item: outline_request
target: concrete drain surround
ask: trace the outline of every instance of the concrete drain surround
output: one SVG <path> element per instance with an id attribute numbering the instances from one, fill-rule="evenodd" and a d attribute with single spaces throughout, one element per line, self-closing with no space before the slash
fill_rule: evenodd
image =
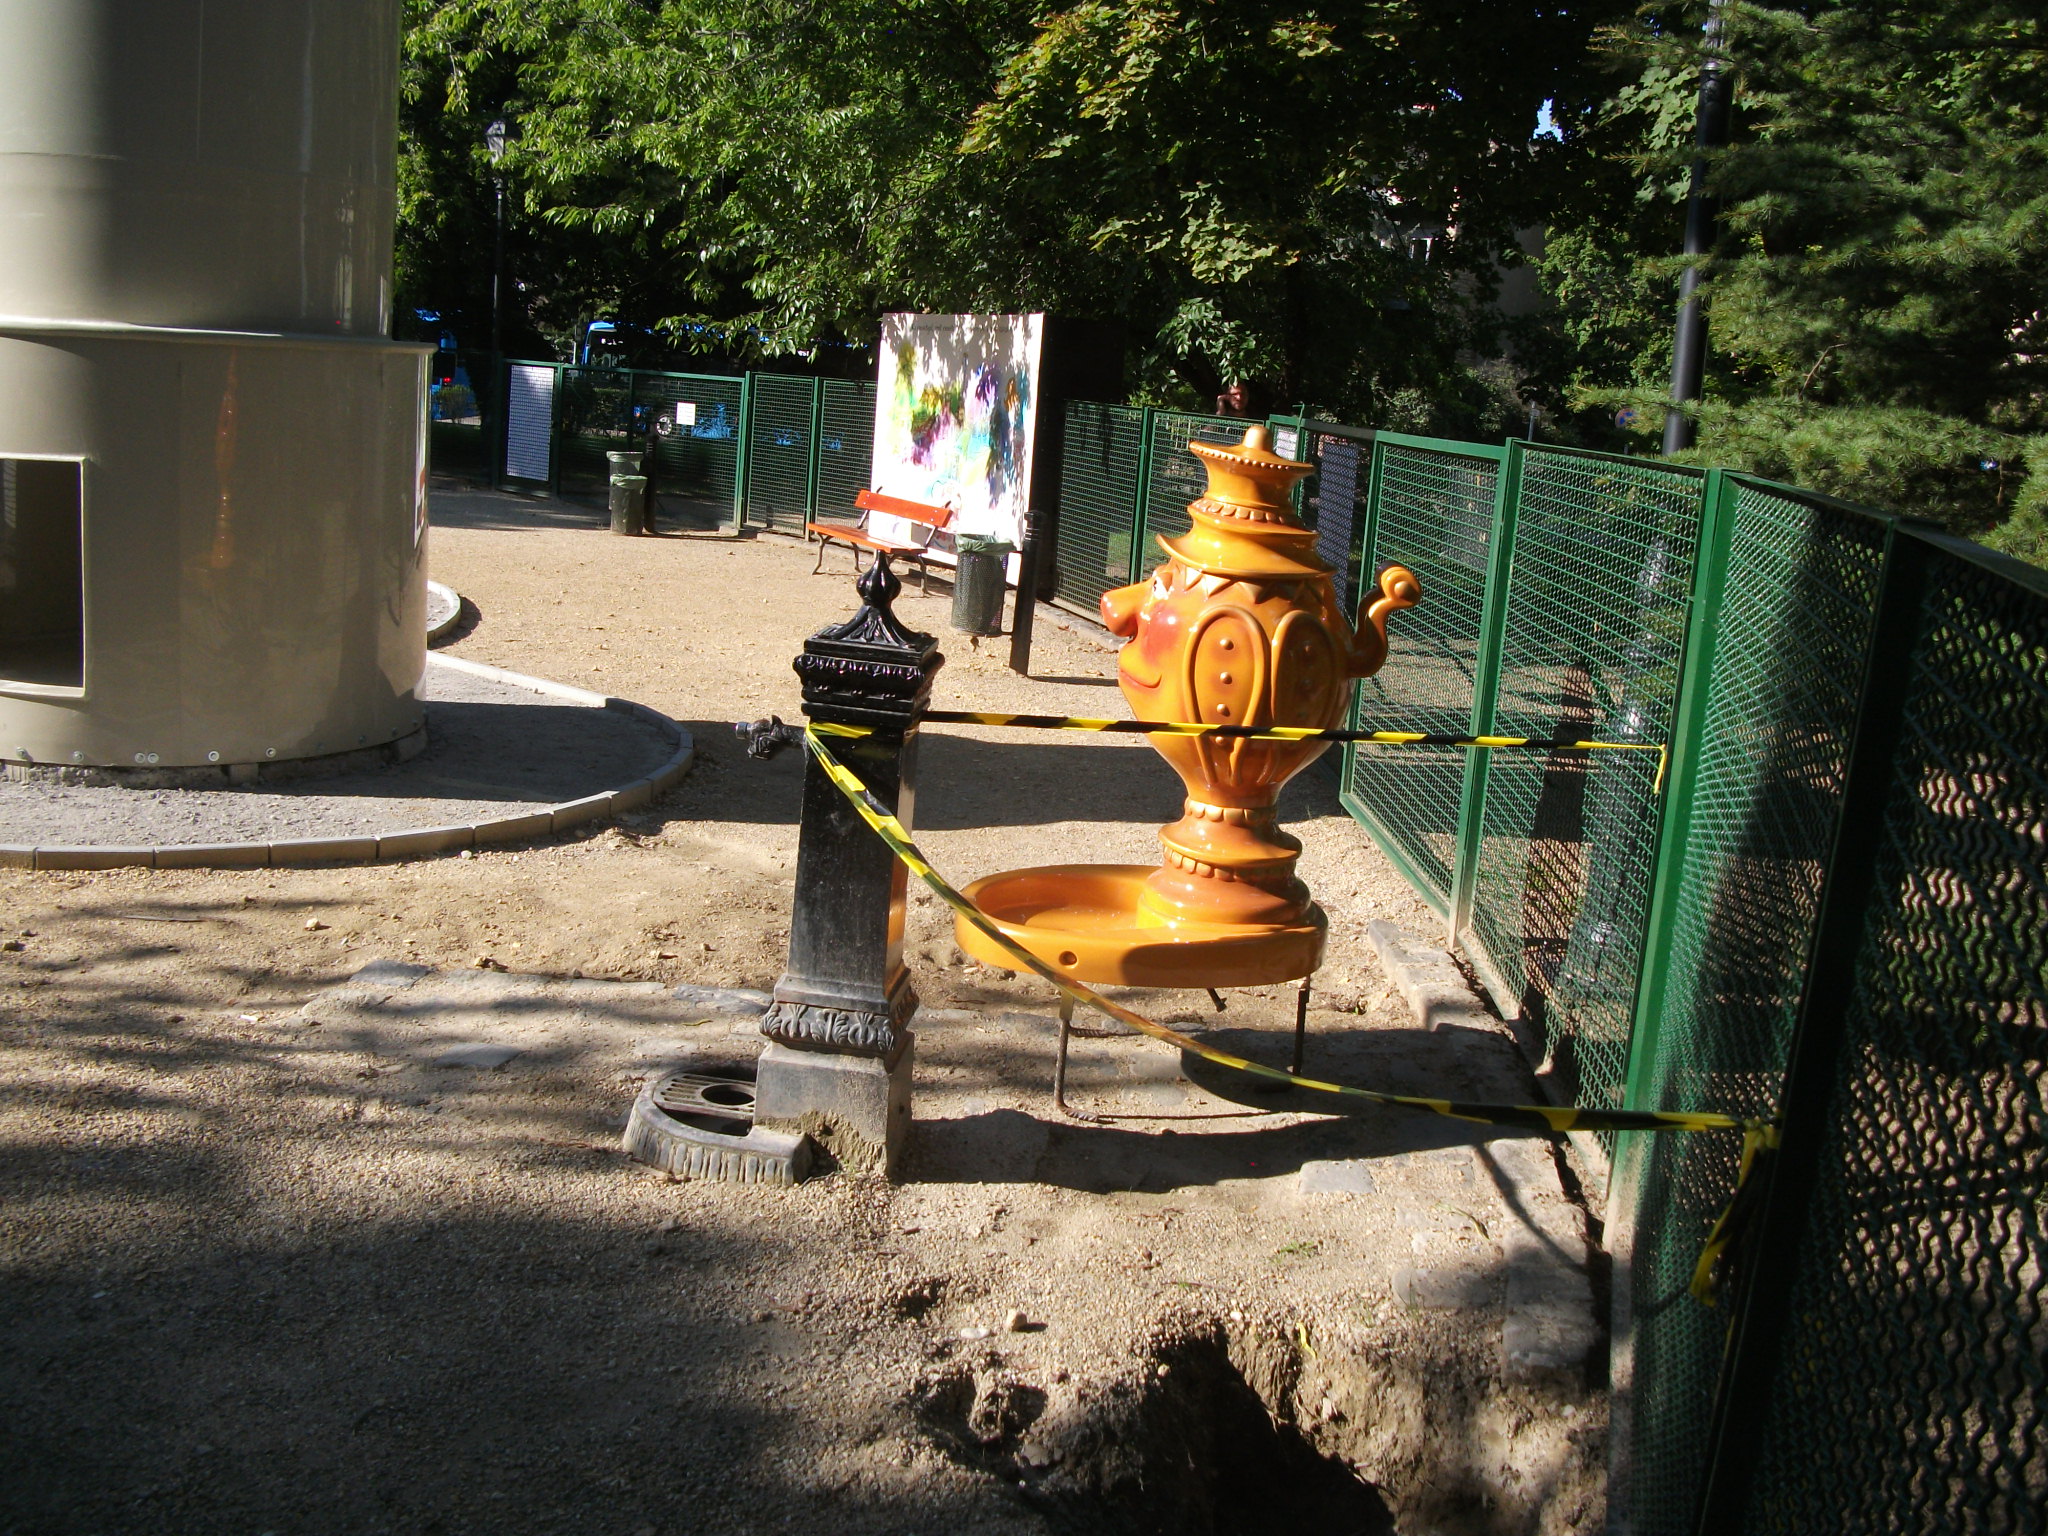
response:
<path id="1" fill-rule="evenodd" d="M 635 1100 L 622 1141 L 627 1155 L 681 1178 L 788 1185 L 800 1182 L 811 1168 L 811 1146 L 804 1134 L 775 1131 L 754 1125 L 754 1084 L 736 1077 L 673 1072 L 649 1080 Z"/>
<path id="2" fill-rule="evenodd" d="M 277 785 L 155 790 L 42 783 L 0 783 L 0 867 L 70 870 L 130 867 L 221 868 L 376 862 L 545 837 L 578 825 L 637 810 L 671 787 L 692 767 L 692 737 L 679 723 L 644 705 L 432 652 L 420 688 L 428 710 L 428 749 L 407 762 Z"/>

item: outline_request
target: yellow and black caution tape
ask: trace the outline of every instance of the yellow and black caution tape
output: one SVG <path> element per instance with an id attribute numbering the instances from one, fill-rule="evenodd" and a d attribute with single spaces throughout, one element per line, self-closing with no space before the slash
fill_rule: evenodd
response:
<path id="1" fill-rule="evenodd" d="M 1735 1192 L 1710 1231 L 1694 1271 L 1689 1290 L 1693 1297 L 1707 1307 L 1715 1307 L 1733 1272 L 1747 1268 L 1765 1181 L 1751 1176 L 1777 1152 L 1780 1131 L 1773 1124 L 1746 1126 Z"/>
<path id="2" fill-rule="evenodd" d="M 924 723 L 971 724 L 1010 728 L 1067 730 L 1114 734 L 1174 735 L 1246 740 L 1304 741 L 1497 749 L 1649 751 L 1660 755 L 1654 791 L 1661 792 L 1668 764 L 1668 748 L 1662 743 L 1600 741 L 1566 736 L 1549 737 L 1481 736 L 1385 730 L 1363 730 L 1142 721 L 1019 713 L 931 710 L 920 717 Z"/>
<path id="3" fill-rule="evenodd" d="M 805 743 L 828 776 L 899 859 L 952 908 L 1019 963 L 1076 1000 L 1145 1034 L 1224 1067 L 1305 1089 L 1383 1104 L 1411 1108 L 1480 1124 L 1511 1125 L 1546 1131 L 1690 1131 L 1739 1130 L 1761 1134 L 1770 1130 L 1768 1123 L 1713 1113 L 1581 1109 L 1475 1103 L 1390 1093 L 1312 1079 L 1224 1052 L 1159 1023 L 1105 997 L 1083 983 L 1060 975 L 1053 967 L 1010 938 L 970 900 L 940 875 L 913 842 L 905 828 L 825 746 L 820 734 L 864 735 L 863 728 L 818 724 L 805 730 Z"/>

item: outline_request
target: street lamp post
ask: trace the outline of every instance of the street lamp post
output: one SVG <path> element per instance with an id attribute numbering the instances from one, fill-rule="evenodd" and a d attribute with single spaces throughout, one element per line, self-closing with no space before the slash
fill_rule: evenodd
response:
<path id="1" fill-rule="evenodd" d="M 504 179 L 497 169 L 504 155 L 507 141 L 507 125 L 503 118 L 492 120 L 484 133 L 484 146 L 494 169 L 495 213 L 491 307 L 491 351 L 499 444 L 490 450 L 494 461 L 486 483 L 496 484 L 496 465 L 502 463 L 506 394 L 502 341 L 502 300 L 504 257 Z"/>
<path id="2" fill-rule="evenodd" d="M 1681 279 L 1681 309 L 1674 337 L 1671 407 L 1666 414 L 1663 449 L 1668 455 L 1692 447 L 1696 437 L 1696 422 L 1680 407 L 1702 399 L 1707 330 L 1697 291 L 1700 279 L 1698 260 L 1712 253 L 1717 236 L 1718 200 L 1706 190 L 1710 154 L 1728 143 L 1730 124 L 1730 85 L 1722 55 L 1724 0 L 1709 0 L 1697 110 L 1696 148 L 1687 203 L 1684 251 L 1689 260 Z"/>

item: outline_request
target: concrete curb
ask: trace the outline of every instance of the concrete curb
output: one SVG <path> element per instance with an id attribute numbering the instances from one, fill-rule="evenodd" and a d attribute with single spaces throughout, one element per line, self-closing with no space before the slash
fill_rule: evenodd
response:
<path id="1" fill-rule="evenodd" d="M 694 742 L 680 723 L 646 705 L 437 653 L 429 662 L 588 707 L 600 707 L 639 717 L 667 738 L 675 750 L 655 772 L 616 789 L 528 812 L 474 822 L 367 835 L 194 845 L 128 846 L 0 846 L 0 867 L 60 872 L 120 868 L 218 868 L 287 867 L 317 864 L 363 864 L 429 856 L 469 848 L 545 838 L 578 825 L 641 808 L 664 793 L 689 772 L 694 762 Z"/>
<path id="2" fill-rule="evenodd" d="M 463 598 L 453 589 L 430 579 L 427 583 L 427 641 L 430 646 L 457 628 L 461 622 L 463 610 Z"/>

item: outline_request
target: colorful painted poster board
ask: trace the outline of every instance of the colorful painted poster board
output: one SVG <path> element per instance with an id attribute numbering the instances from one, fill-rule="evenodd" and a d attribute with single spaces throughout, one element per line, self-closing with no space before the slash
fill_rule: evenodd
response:
<path id="1" fill-rule="evenodd" d="M 954 507 L 953 534 L 986 534 L 1017 545 L 1032 484 L 1045 316 L 890 314 L 883 318 L 878 349 L 878 392 L 871 477 L 876 491 L 927 504 Z M 869 526 L 881 537 L 921 543 L 931 530 L 906 520 L 875 513 Z M 951 549 L 951 541 L 942 537 L 934 548 Z"/>

